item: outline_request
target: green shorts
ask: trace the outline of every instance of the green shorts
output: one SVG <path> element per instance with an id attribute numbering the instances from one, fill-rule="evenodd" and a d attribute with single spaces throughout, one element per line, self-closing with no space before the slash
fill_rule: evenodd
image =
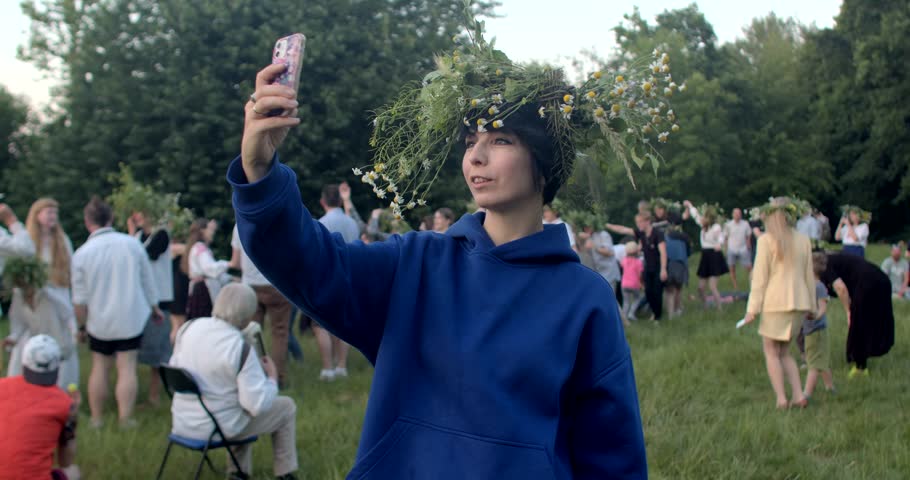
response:
<path id="1" fill-rule="evenodd" d="M 830 370 L 830 345 L 827 332 L 827 329 L 823 328 L 810 334 L 805 337 L 805 348 L 807 363 L 810 369 L 815 369 L 821 371 Z"/>

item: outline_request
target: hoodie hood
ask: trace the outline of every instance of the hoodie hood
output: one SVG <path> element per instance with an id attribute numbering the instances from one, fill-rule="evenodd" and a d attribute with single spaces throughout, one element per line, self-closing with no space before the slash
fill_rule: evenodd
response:
<path id="1" fill-rule="evenodd" d="M 449 229 L 446 234 L 466 243 L 469 251 L 489 254 L 506 262 L 518 264 L 554 264 L 568 262 L 580 263 L 578 255 L 572 250 L 569 243 L 567 230 L 563 224 L 543 225 L 544 230 L 496 247 L 483 227 L 485 212 L 478 212 L 473 214 L 466 214 Z"/>

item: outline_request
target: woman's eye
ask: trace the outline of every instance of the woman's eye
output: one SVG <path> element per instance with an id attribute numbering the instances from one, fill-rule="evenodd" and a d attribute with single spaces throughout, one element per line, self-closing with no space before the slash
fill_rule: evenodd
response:
<path id="1" fill-rule="evenodd" d="M 465 142 L 465 148 L 470 148 L 474 146 L 475 144 L 475 142 L 473 141 L 469 141 Z"/>
<path id="2" fill-rule="evenodd" d="M 511 145 L 512 143 L 508 138 L 502 137 L 495 139 L 495 144 Z"/>

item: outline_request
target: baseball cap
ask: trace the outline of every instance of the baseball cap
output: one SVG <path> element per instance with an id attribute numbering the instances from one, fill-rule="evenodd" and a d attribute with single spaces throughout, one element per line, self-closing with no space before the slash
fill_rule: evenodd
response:
<path id="1" fill-rule="evenodd" d="M 23 352 L 23 375 L 26 381 L 33 384 L 47 386 L 56 385 L 57 381 L 58 371 L 62 356 L 60 348 L 55 340 L 48 335 L 40 334 L 30 338 L 25 345 Z"/>

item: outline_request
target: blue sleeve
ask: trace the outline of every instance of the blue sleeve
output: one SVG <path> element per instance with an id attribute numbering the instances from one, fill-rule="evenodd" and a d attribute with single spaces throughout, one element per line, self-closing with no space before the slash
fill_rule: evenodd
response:
<path id="1" fill-rule="evenodd" d="M 827 288 L 824 283 L 820 282 L 816 282 L 816 294 L 817 300 L 826 300 L 829 298 L 829 294 Z"/>
<path id="2" fill-rule="evenodd" d="M 643 431 L 632 361 L 614 300 L 608 309 L 595 312 L 583 334 L 579 347 L 578 364 L 573 375 L 576 383 L 574 403 L 572 409 L 574 413 L 569 433 L 573 475 L 573 479 L 646 479 L 648 475 Z"/>
<path id="3" fill-rule="evenodd" d="M 279 162 L 276 154 L 269 174 L 253 184 L 248 182 L 239 157 L 235 158 L 229 167 L 227 177 L 234 190 L 233 199 L 239 235 L 244 250 L 263 275 L 287 298 L 332 333 L 361 351 L 371 363 L 375 362 L 385 323 L 391 289 L 399 256 L 400 237 L 394 237 L 385 242 L 377 242 L 368 246 L 358 241 L 348 245 L 339 234 L 332 234 L 319 222 L 313 218 L 302 203 L 294 172 Z"/>

